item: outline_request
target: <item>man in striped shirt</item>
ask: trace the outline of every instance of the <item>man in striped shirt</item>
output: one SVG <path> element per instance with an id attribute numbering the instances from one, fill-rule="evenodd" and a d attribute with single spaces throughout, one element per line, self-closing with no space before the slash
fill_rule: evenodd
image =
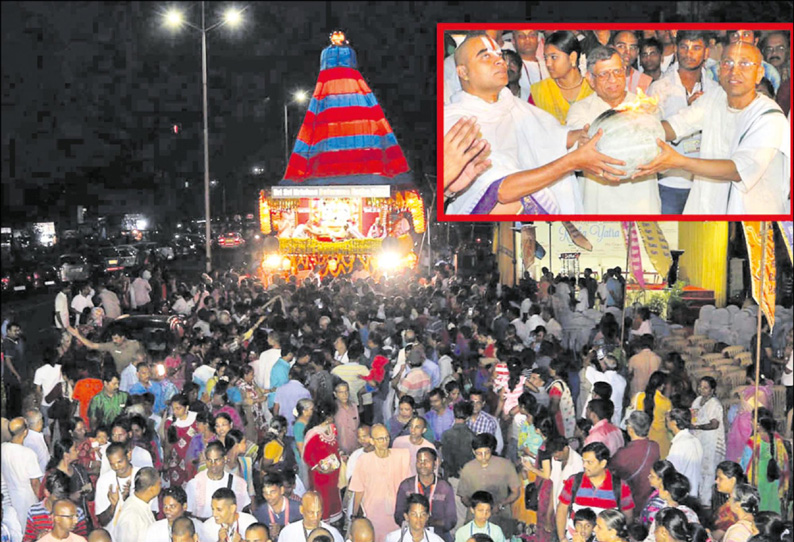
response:
<path id="1" fill-rule="evenodd" d="M 615 488 L 612 473 L 606 468 L 610 455 L 609 449 L 602 442 L 594 442 L 584 447 L 582 451 L 582 459 L 584 472 L 572 476 L 566 480 L 559 497 L 556 518 L 558 536 L 560 541 L 571 540 L 575 531 L 573 521 L 574 512 L 582 508 L 591 508 L 596 514 L 605 509 L 615 509 L 623 512 L 626 517 L 627 523 L 631 523 L 633 516 L 634 504 L 629 486 L 624 481 L 620 480 L 620 489 Z"/>
<path id="2" fill-rule="evenodd" d="M 53 529 L 53 505 L 60 500 L 69 498 L 69 479 L 67 475 L 59 470 L 55 469 L 46 476 L 45 483 L 45 499 L 35 504 L 28 511 L 23 542 L 34 542 Z M 87 536 L 88 531 L 85 514 L 81 508 L 77 507 L 77 522 L 72 532 L 82 536 Z"/>

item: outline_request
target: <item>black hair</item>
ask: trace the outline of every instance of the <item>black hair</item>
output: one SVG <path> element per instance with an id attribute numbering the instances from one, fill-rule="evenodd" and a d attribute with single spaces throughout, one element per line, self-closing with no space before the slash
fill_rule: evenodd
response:
<path id="1" fill-rule="evenodd" d="M 473 407 L 471 401 L 459 401 L 453 405 L 453 414 L 455 419 L 466 419 L 470 418 L 473 414 Z"/>
<path id="2" fill-rule="evenodd" d="M 741 483 L 745 483 L 746 479 L 743 467 L 736 462 L 725 460 L 717 465 L 716 470 L 721 470 L 727 479 L 735 478 L 737 484 Z"/>
<path id="3" fill-rule="evenodd" d="M 759 512 L 760 500 L 760 496 L 758 490 L 754 487 L 746 483 L 737 483 L 733 491 L 733 500 L 745 511 L 755 516 Z"/>
<path id="4" fill-rule="evenodd" d="M 205 451 L 205 456 L 212 450 L 218 451 L 222 456 L 226 456 L 226 449 L 224 443 L 217 440 L 211 442 L 206 446 Z"/>
<path id="5" fill-rule="evenodd" d="M 651 47 L 655 48 L 659 51 L 660 55 L 663 54 L 664 47 L 659 40 L 653 37 L 641 40 L 640 45 L 640 53 L 644 47 Z"/>
<path id="6" fill-rule="evenodd" d="M 710 376 L 705 376 L 700 379 L 701 382 L 705 382 L 710 386 L 711 390 L 716 390 L 717 386 L 717 382 L 716 379 Z"/>
<path id="7" fill-rule="evenodd" d="M 697 523 L 690 523 L 683 511 L 677 508 L 671 508 L 667 507 L 659 511 L 656 517 L 656 524 L 665 528 L 668 532 L 673 540 L 679 542 L 706 542 L 709 538 L 708 534 L 703 526 Z"/>
<path id="8" fill-rule="evenodd" d="M 674 470 L 666 471 L 662 479 L 662 486 L 670 495 L 673 500 L 677 503 L 682 504 L 689 495 L 691 488 L 691 484 L 688 478 L 684 475 Z"/>
<path id="9" fill-rule="evenodd" d="M 585 507 L 577 510 L 574 514 L 574 519 L 573 517 L 574 524 L 579 521 L 585 521 L 589 523 L 594 526 L 596 524 L 597 516 L 595 512 L 589 507 Z"/>
<path id="10" fill-rule="evenodd" d="M 554 32 L 545 39 L 545 47 L 553 46 L 566 54 L 577 53 L 577 61 L 581 54 L 581 45 L 575 33 L 571 31 L 563 30 Z"/>
<path id="11" fill-rule="evenodd" d="M 584 447 L 582 450 L 582 457 L 584 453 L 591 452 L 595 455 L 597 461 L 608 461 L 610 458 L 610 452 L 606 445 L 600 442 L 592 442 Z"/>
<path id="12" fill-rule="evenodd" d="M 407 497 L 406 504 L 406 513 L 410 509 L 412 505 L 417 504 L 421 505 L 425 510 L 425 512 L 428 512 L 430 508 L 430 504 L 426 496 L 422 494 L 416 493 L 412 493 Z"/>
<path id="13" fill-rule="evenodd" d="M 603 399 L 593 399 L 587 404 L 587 408 L 601 420 L 605 420 L 609 421 L 614 413 L 614 405 L 611 400 L 602 398 Z"/>
<path id="14" fill-rule="evenodd" d="M 161 495 L 163 499 L 166 497 L 170 497 L 177 501 L 184 507 L 187 503 L 187 495 L 185 489 L 180 486 L 171 486 L 171 487 L 163 489 Z"/>
<path id="15" fill-rule="evenodd" d="M 613 390 L 611 385 L 607 382 L 603 381 L 599 381 L 594 383 L 592 388 L 593 394 L 598 394 L 599 398 L 604 399 L 611 400 Z"/>
<path id="16" fill-rule="evenodd" d="M 159 472 L 152 467 L 143 467 L 135 474 L 134 481 L 134 488 L 135 492 L 141 492 L 155 486 L 160 480 Z"/>
<path id="17" fill-rule="evenodd" d="M 598 515 L 599 518 L 603 519 L 606 525 L 607 529 L 616 531 L 617 538 L 624 540 L 629 540 L 629 533 L 627 519 L 625 515 L 621 511 L 613 509 L 607 509 L 601 511 Z"/>
<path id="18" fill-rule="evenodd" d="M 496 448 L 496 439 L 493 434 L 487 433 L 477 433 L 472 440 L 472 450 L 476 450 L 482 448 L 490 448 L 492 453 L 494 453 Z"/>
<path id="19" fill-rule="evenodd" d="M 67 474 L 57 469 L 54 469 L 47 473 L 44 484 L 46 491 L 56 498 L 68 498 L 70 486 L 70 480 Z"/>
<path id="20" fill-rule="evenodd" d="M 785 521 L 780 514 L 769 511 L 761 511 L 755 516 L 754 521 L 756 527 L 761 535 L 769 537 L 771 540 L 776 542 L 785 540 L 784 537 L 788 529 L 789 535 L 788 540 L 791 540 L 790 535 L 792 527 L 790 523 Z"/>
<path id="21" fill-rule="evenodd" d="M 74 440 L 69 436 L 63 436 L 60 441 L 55 441 L 53 444 L 53 450 L 49 462 L 47 463 L 45 471 L 55 468 L 74 445 Z"/>
<path id="22" fill-rule="evenodd" d="M 681 408 L 673 408 L 668 414 L 670 421 L 675 423 L 679 430 L 689 429 L 691 425 L 691 411 L 687 409 Z"/>
<path id="23" fill-rule="evenodd" d="M 284 486 L 285 480 L 285 476 L 282 472 L 275 470 L 271 469 L 266 472 L 262 480 L 262 486 Z"/>
<path id="24" fill-rule="evenodd" d="M 493 507 L 494 501 L 494 497 L 489 491 L 480 490 L 473 493 L 470 498 L 471 508 L 476 508 L 480 504 L 487 504 Z"/>
<path id="25" fill-rule="evenodd" d="M 664 386 L 668 378 L 667 374 L 661 371 L 655 371 L 650 377 L 645 389 L 645 395 L 643 405 L 643 411 L 653 418 L 656 391 Z"/>
<path id="26" fill-rule="evenodd" d="M 236 496 L 233 490 L 229 488 L 225 487 L 221 487 L 216 490 L 212 495 L 212 500 L 225 500 L 230 501 L 236 504 Z"/>

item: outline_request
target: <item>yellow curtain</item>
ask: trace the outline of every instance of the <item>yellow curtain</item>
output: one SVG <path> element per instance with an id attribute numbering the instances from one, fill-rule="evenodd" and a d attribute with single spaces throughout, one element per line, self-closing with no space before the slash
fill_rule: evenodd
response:
<path id="1" fill-rule="evenodd" d="M 680 260 L 680 271 L 679 276 L 690 285 L 715 291 L 716 306 L 725 306 L 727 293 L 727 271 L 728 222 L 679 222 L 679 249 L 685 251 Z"/>
<path id="2" fill-rule="evenodd" d="M 514 233 L 512 230 L 513 222 L 500 222 L 497 228 L 494 228 L 494 241 L 492 245 L 495 250 L 501 283 L 508 286 L 513 286 L 515 282 L 515 267 L 516 263 L 514 263 L 515 253 Z"/>

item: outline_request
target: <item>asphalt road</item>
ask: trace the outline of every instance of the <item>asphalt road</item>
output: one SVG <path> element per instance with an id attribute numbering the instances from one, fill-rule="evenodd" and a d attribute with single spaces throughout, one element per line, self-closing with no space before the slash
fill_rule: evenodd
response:
<path id="1" fill-rule="evenodd" d="M 32 379 L 35 368 L 40 365 L 43 352 L 46 347 L 57 345 L 58 333 L 55 329 L 53 320 L 54 302 L 57 290 L 45 291 L 21 297 L 3 299 L 2 308 L 2 317 L 4 321 L 8 318 L 19 323 L 21 326 L 26 347 L 27 371 L 27 378 Z M 252 259 L 257 252 L 256 248 L 246 248 L 240 249 L 213 249 L 213 269 L 225 270 L 230 266 L 237 267 Z M 179 259 L 166 263 L 169 269 L 191 282 L 197 280 L 205 270 L 203 252 L 200 257 Z"/>

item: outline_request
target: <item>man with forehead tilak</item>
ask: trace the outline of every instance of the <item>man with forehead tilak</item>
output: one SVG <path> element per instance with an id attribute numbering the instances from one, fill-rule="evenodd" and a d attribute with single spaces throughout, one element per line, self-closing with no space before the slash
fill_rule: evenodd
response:
<path id="1" fill-rule="evenodd" d="M 789 208 L 790 188 L 790 126 L 780 107 L 772 100 L 756 92 L 756 85 L 764 76 L 761 53 L 755 46 L 737 41 L 725 49 L 719 64 L 719 88 L 700 97 L 689 107 L 663 121 L 666 141 L 672 141 L 702 130 L 700 158 L 687 157 L 676 152 L 669 144 L 659 141 L 662 153 L 649 164 L 639 167 L 636 176 L 672 169 L 681 169 L 694 174 L 693 186 L 684 209 L 685 214 L 785 214 Z"/>
<path id="2" fill-rule="evenodd" d="M 453 95 L 453 103 L 445 107 L 445 132 L 463 117 L 476 117 L 483 138 L 490 143 L 492 166 L 478 177 L 468 188 L 454 196 L 446 211 L 451 214 L 567 214 L 582 212 L 582 199 L 573 171 L 585 170 L 615 183 L 622 172 L 616 168 L 624 163 L 599 153 L 595 148 L 600 133 L 588 141 L 584 130 L 567 130 L 550 114 L 515 97 L 507 87 L 507 67 L 498 45 L 484 34 L 474 33 L 469 35 L 455 52 L 456 65 L 463 91 Z M 579 146 L 574 152 L 567 152 L 578 140 Z"/>

